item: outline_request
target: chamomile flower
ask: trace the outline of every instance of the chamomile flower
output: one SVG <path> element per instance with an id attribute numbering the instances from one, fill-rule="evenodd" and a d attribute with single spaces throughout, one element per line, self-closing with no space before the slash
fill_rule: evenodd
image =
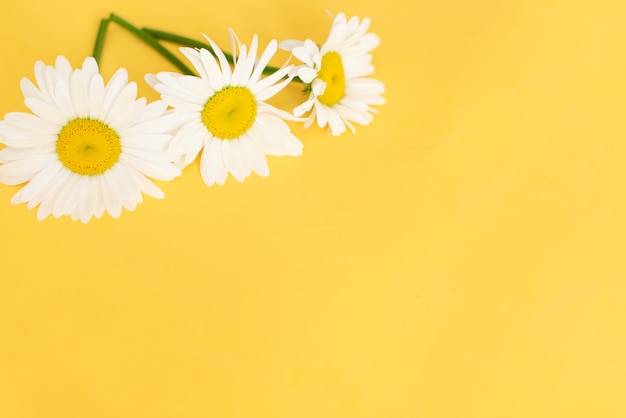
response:
<path id="1" fill-rule="evenodd" d="M 369 17 L 359 21 L 358 16 L 347 20 L 345 14 L 341 13 L 335 17 L 326 42 L 320 47 L 311 40 L 299 41 L 288 40 L 281 43 L 281 48 L 292 52 L 304 64 L 295 68 L 295 73 L 303 82 L 307 83 L 308 99 L 293 110 L 296 116 L 301 116 L 309 112 L 304 125 L 306 129 L 316 120 L 319 127 L 327 127 L 327 131 L 333 135 L 338 135 L 346 131 L 346 127 L 355 132 L 352 122 L 367 126 L 372 119 L 372 113 L 378 113 L 371 105 L 384 105 L 384 83 L 366 76 L 374 73 L 371 51 L 379 45 L 379 39 L 374 33 L 366 33 L 370 24 Z"/>
<path id="2" fill-rule="evenodd" d="M 297 156 L 302 154 L 302 144 L 291 132 L 285 120 L 297 120 L 290 114 L 265 102 L 284 88 L 293 79 L 289 74 L 293 67 L 284 67 L 266 77 L 262 77 L 263 71 L 278 49 L 277 42 L 272 39 L 257 61 L 258 37 L 254 35 L 249 51 L 231 31 L 234 64 L 232 69 L 224 53 L 211 39 L 207 37 L 215 55 L 205 49 L 181 48 L 182 52 L 195 68 L 200 77 L 167 72 L 146 75 L 146 80 L 174 110 L 178 116 L 181 124 L 169 147 L 171 153 L 183 156 L 183 166 L 191 163 L 202 150 L 200 169 L 202 178 L 207 185 L 224 184 L 229 172 L 237 181 L 243 181 L 253 171 L 264 177 L 270 174 L 266 155 L 281 155 Z"/>
<path id="3" fill-rule="evenodd" d="M 94 58 L 85 58 L 81 69 L 73 69 L 65 57 L 59 55 L 54 66 L 46 66 L 41 60 L 35 64 L 36 85 L 25 77 L 20 82 L 26 105 L 33 113 L 18 112 L 8 113 L 0 123 L 0 142 L 6 146 L 0 151 L 0 182 L 10 186 L 28 183 L 13 196 L 11 204 L 26 203 L 29 210 L 39 205 L 37 216 L 41 221 L 50 215 L 56 217 L 68 215 L 85 223 L 93 217 L 100 218 L 106 210 L 113 218 L 119 217 L 123 207 L 133 211 L 142 200 L 142 193 L 158 198 L 163 198 L 163 192 L 147 178 L 171 180 L 180 175 L 180 169 L 175 166 L 167 150 L 171 135 L 166 133 L 173 121 L 164 102 L 158 101 L 148 104 L 145 98 L 137 99 L 137 84 L 128 81 L 126 69 L 118 69 L 106 86 Z"/>

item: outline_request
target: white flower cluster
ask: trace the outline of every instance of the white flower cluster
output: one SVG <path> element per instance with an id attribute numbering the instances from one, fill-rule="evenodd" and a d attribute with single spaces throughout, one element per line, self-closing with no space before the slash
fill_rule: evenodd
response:
<path id="1" fill-rule="evenodd" d="M 119 217 L 123 208 L 134 210 L 144 194 L 161 199 L 164 193 L 149 179 L 172 180 L 201 153 L 200 172 L 206 185 L 224 184 L 229 173 L 240 182 L 254 172 L 261 176 L 270 175 L 266 155 L 301 156 L 303 144 L 291 131 L 286 121 L 304 121 L 306 128 L 315 122 L 334 136 L 354 129 L 353 123 L 367 125 L 376 111 L 370 106 L 383 104 L 384 84 L 369 77 L 373 72 L 371 51 L 379 44 L 378 36 L 367 32 L 371 21 L 339 14 L 334 20 L 327 40 L 320 47 L 311 40 L 281 42 L 280 47 L 291 52 L 303 64 L 282 66 L 266 76 L 269 63 L 280 46 L 274 39 L 261 52 L 255 35 L 248 47 L 231 32 L 232 55 L 226 54 L 207 36 L 209 48 L 182 47 L 180 51 L 192 65 L 198 75 L 163 72 L 145 75 L 148 83 L 162 98 L 152 103 L 137 97 L 137 84 L 129 81 L 126 70 L 120 68 L 106 84 L 94 57 L 86 57 L 81 68 L 73 69 L 65 57 L 58 57 L 53 67 L 38 61 L 35 65 L 35 83 L 24 77 L 21 82 L 25 103 L 32 113 L 14 112 L 6 114 L 0 126 L 0 182 L 12 186 L 26 183 L 12 198 L 11 203 L 26 203 L 29 210 L 38 206 L 37 219 L 66 215 L 86 223 L 93 217 L 100 218 L 106 212 L 114 218 Z M 296 78 L 304 84 L 309 97 L 291 113 L 266 103 Z"/>

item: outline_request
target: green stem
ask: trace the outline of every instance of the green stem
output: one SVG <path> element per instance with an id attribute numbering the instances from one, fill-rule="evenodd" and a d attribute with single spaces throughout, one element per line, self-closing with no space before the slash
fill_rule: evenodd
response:
<path id="1" fill-rule="evenodd" d="M 100 23 L 99 29 L 97 35 L 92 55 L 95 59 L 99 65 L 101 58 L 105 39 L 109 21 L 108 19 L 102 19 Z"/>
<path id="2" fill-rule="evenodd" d="M 207 43 L 168 32 L 145 27 L 142 30 L 157 39 L 170 42 L 189 47 L 206 49 L 215 55 L 213 48 Z M 281 69 L 280 68 L 271 66 L 266 66 L 263 71 L 263 74 L 270 75 Z M 234 63 L 233 56 L 225 52 L 223 52 L 227 60 L 232 64 Z M 301 82 L 300 78 L 296 77 L 292 81 Z"/>
<path id="3" fill-rule="evenodd" d="M 114 14 L 111 14 L 109 20 L 116 23 L 136 36 L 154 49 L 174 65 L 183 73 L 189 75 L 195 75 L 193 71 L 180 60 L 158 42 L 151 34 L 136 27 L 129 22 Z"/>
<path id="4" fill-rule="evenodd" d="M 141 29 L 148 33 L 157 39 L 170 42 L 189 47 L 196 48 L 201 48 L 206 49 L 213 54 L 215 53 L 212 47 L 207 43 L 200 41 L 195 40 L 190 38 L 178 35 L 168 32 L 150 28 L 145 27 Z M 223 51 L 226 58 L 231 64 L 234 63 L 233 56 Z"/>

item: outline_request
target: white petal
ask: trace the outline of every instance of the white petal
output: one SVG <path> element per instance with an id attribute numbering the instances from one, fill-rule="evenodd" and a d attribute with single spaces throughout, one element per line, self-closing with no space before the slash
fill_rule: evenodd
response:
<path id="1" fill-rule="evenodd" d="M 160 162 L 153 159 L 140 158 L 133 153 L 127 152 L 120 157 L 120 161 L 126 161 L 132 167 L 148 177 L 158 180 L 169 181 L 180 175 L 181 173 L 180 169 L 168 161 L 162 161 Z M 125 172 L 122 170 L 117 170 L 113 178 L 118 180 L 120 175 Z M 125 195 L 123 195 L 124 200 L 128 200 Z"/>
<path id="2" fill-rule="evenodd" d="M 149 179 L 142 175 L 138 174 L 132 177 L 137 187 L 144 193 L 154 198 L 163 199 L 165 195 L 161 189 L 160 189 L 152 182 Z"/>
<path id="3" fill-rule="evenodd" d="M 252 173 L 250 165 L 244 157 L 239 139 L 235 139 L 227 141 L 228 147 L 223 146 L 223 152 L 224 160 L 229 171 L 237 180 L 241 182 Z"/>
<path id="4" fill-rule="evenodd" d="M 84 75 L 86 79 L 86 80 L 90 80 L 93 75 L 99 74 L 99 69 L 98 64 L 94 57 L 86 57 L 83 62 L 82 69 Z"/>
<path id="5" fill-rule="evenodd" d="M 79 182 L 79 180 L 82 176 L 73 174 L 68 177 L 66 181 L 61 184 L 52 204 L 52 214 L 56 219 L 62 215 L 71 213 L 78 202 L 78 193 L 73 193 L 75 188 Z"/>
<path id="6" fill-rule="evenodd" d="M 69 62 L 66 57 L 62 56 L 57 56 L 55 63 L 56 72 L 60 81 L 65 84 L 69 84 L 71 75 L 73 70 Z"/>
<path id="7" fill-rule="evenodd" d="M 316 69 L 317 67 L 318 69 L 320 64 L 319 59 L 321 59 L 321 54 L 322 56 L 320 49 L 317 44 L 313 41 L 309 39 L 306 39 L 303 45 L 308 55 L 312 58 L 313 62 L 313 66 L 317 65 Z"/>
<path id="8" fill-rule="evenodd" d="M 38 204 L 48 200 L 47 206 L 51 210 L 53 201 L 57 192 L 61 186 L 69 177 L 72 173 L 64 167 L 55 172 L 55 164 L 43 170 L 39 173 L 13 197 L 15 199 L 20 198 L 24 202 L 28 202 L 27 206 L 30 210 Z M 41 181 L 42 176 L 47 177 Z M 53 168 L 48 172 L 46 169 Z M 48 174 L 49 172 L 54 174 Z"/>
<path id="9" fill-rule="evenodd" d="M 56 135 L 25 135 L 19 132 L 20 135 L 12 135 L 8 137 L 1 139 L 0 142 L 10 147 L 17 148 L 31 148 L 44 147 L 50 144 L 56 143 L 57 137 Z"/>
<path id="10" fill-rule="evenodd" d="M 5 120 L 15 127 L 27 133 L 41 135 L 57 135 L 62 125 L 56 124 L 35 115 L 29 113 L 19 112 L 10 112 L 5 115 Z M 0 126 L 0 134 L 2 134 L 2 129 Z"/>
<path id="11" fill-rule="evenodd" d="M 89 86 L 83 71 L 74 71 L 71 77 L 70 84 L 71 99 L 73 103 L 76 114 L 79 117 L 89 117 Z"/>
<path id="12" fill-rule="evenodd" d="M 263 71 L 277 51 L 278 45 L 276 40 L 272 40 L 265 49 L 255 66 L 254 71 L 249 79 L 248 86 L 250 86 L 257 82 L 260 78 Z M 256 55 L 256 51 L 253 52 L 251 48 L 251 55 Z M 257 39 L 255 34 L 254 40 Z"/>
<path id="13" fill-rule="evenodd" d="M 260 92 L 268 88 L 270 88 L 276 83 L 280 81 L 283 77 L 287 76 L 293 67 L 289 66 L 281 69 L 262 79 L 250 88 L 252 92 L 255 96 Z M 292 80 L 289 77 L 285 80 Z M 267 96 L 267 94 L 264 95 Z"/>
<path id="14" fill-rule="evenodd" d="M 116 164 L 110 169 L 103 174 L 114 192 L 121 200 L 130 201 L 134 199 L 137 193 L 137 191 L 132 188 L 128 181 L 130 175 L 125 165 L 121 161 Z"/>
<path id="15" fill-rule="evenodd" d="M 231 46 L 232 54 L 233 59 L 236 65 L 238 61 L 238 58 L 237 49 L 241 50 L 241 43 L 235 32 L 230 28 L 228 29 L 229 33 Z"/>
<path id="16" fill-rule="evenodd" d="M 291 82 L 291 78 L 287 78 L 282 81 L 272 86 L 267 87 L 255 94 L 255 98 L 259 101 L 263 101 L 267 100 L 272 97 L 273 97 L 283 89 Z"/>
<path id="17" fill-rule="evenodd" d="M 204 49 L 200 49 L 200 56 L 208 77 L 207 81 L 210 83 L 211 88 L 215 91 L 219 91 L 223 88 L 225 84 L 231 82 L 226 80 L 223 74 L 224 69 L 219 67 L 215 59 L 208 50 Z"/>
<path id="18" fill-rule="evenodd" d="M 0 150 L 0 162 L 4 163 L 21 160 L 27 160 L 36 157 L 38 158 L 46 156 L 50 158 L 52 162 L 57 159 L 55 155 L 55 146 L 53 142 L 49 144 L 43 144 L 35 149 L 31 148 L 27 148 L 5 147 Z"/>
<path id="19" fill-rule="evenodd" d="M 103 100 L 100 108 L 100 112 L 96 119 L 100 120 L 104 120 L 108 114 L 112 105 L 128 83 L 128 76 L 127 71 L 123 68 L 121 68 L 117 71 L 116 71 L 110 81 L 105 85 L 103 96 Z"/>
<path id="20" fill-rule="evenodd" d="M 124 149 L 132 148 L 136 149 L 159 150 L 166 150 L 173 136 L 169 134 L 145 134 L 143 135 L 124 136 L 122 139 L 122 145 Z"/>
<path id="21" fill-rule="evenodd" d="M 296 74 L 301 81 L 305 83 L 310 83 L 317 77 L 318 73 L 318 71 L 312 68 L 305 66 L 300 66 L 297 70 Z"/>
<path id="22" fill-rule="evenodd" d="M 28 108 L 39 117 L 57 125 L 62 126 L 66 124 L 70 120 L 70 116 L 67 115 L 62 112 L 56 107 L 48 103 L 31 97 L 25 98 L 25 103 Z"/>
<path id="23" fill-rule="evenodd" d="M 207 81 L 201 78 L 193 76 L 184 76 L 179 79 L 180 85 L 186 89 L 189 93 L 196 96 L 200 98 L 201 102 L 205 102 L 207 97 L 211 96 L 214 92 Z"/>
<path id="24" fill-rule="evenodd" d="M 50 101 L 50 98 L 42 93 L 28 78 L 25 77 L 20 80 L 20 84 L 21 90 L 25 98 L 26 97 L 32 97 L 44 101 Z"/>
<path id="25" fill-rule="evenodd" d="M 303 126 L 303 129 L 307 129 L 312 125 L 316 118 L 316 112 L 314 108 L 313 110 L 309 116 L 306 120 Z"/>
<path id="26" fill-rule="evenodd" d="M 356 94 L 369 95 L 378 95 L 384 93 L 384 84 L 377 80 L 369 78 L 360 78 L 351 81 L 349 85 L 346 86 L 346 95 L 348 96 Z"/>
<path id="27" fill-rule="evenodd" d="M 320 128 L 324 128 L 328 122 L 329 116 L 329 109 L 324 105 L 318 102 L 315 102 L 315 106 L 317 117 L 317 123 Z"/>
<path id="28" fill-rule="evenodd" d="M 337 112 L 329 109 L 326 113 L 328 120 L 328 128 L 329 132 L 333 135 L 340 135 L 346 131 L 346 126 Z"/>
<path id="29" fill-rule="evenodd" d="M 313 99 L 309 99 L 303 103 L 295 108 L 293 112 L 295 116 L 301 116 L 307 112 L 310 111 L 313 106 L 315 102 L 315 100 Z"/>
<path id="30" fill-rule="evenodd" d="M 200 168 L 203 180 L 209 187 L 215 183 L 222 184 L 224 183 L 227 172 L 222 156 L 222 145 L 224 141 L 216 138 L 209 139 L 205 139 L 204 149 L 201 157 Z"/>
<path id="31" fill-rule="evenodd" d="M 312 84 L 312 89 L 311 91 L 314 96 L 317 97 L 321 96 L 324 92 L 327 84 L 323 81 L 320 79 L 316 79 Z"/>
<path id="32" fill-rule="evenodd" d="M 60 163 L 51 164 L 45 167 L 39 172 L 23 187 L 13 197 L 10 203 L 22 203 L 32 201 L 36 201 L 33 207 L 38 204 L 45 193 L 45 191 L 49 186 L 53 178 L 57 176 L 61 173 L 68 170 L 64 168 L 62 164 Z"/>
<path id="33" fill-rule="evenodd" d="M 131 107 L 135 102 L 137 94 L 137 85 L 135 82 L 131 82 L 124 86 L 123 88 L 112 103 L 102 121 L 109 125 L 114 125 L 116 121 L 123 118 L 126 113 L 129 112 Z M 122 124 L 120 128 L 124 127 Z"/>
<path id="34" fill-rule="evenodd" d="M 89 117 L 92 119 L 97 119 L 100 115 L 102 111 L 102 106 L 104 99 L 104 84 L 103 77 L 99 74 L 95 74 L 91 79 L 89 83 Z"/>
<path id="35" fill-rule="evenodd" d="M 257 147 L 252 142 L 247 134 L 243 134 L 245 135 L 240 139 L 241 143 L 241 151 L 245 154 L 248 161 L 252 170 L 262 177 L 267 177 L 269 174 L 269 168 L 266 157 L 262 151 Z"/>
<path id="36" fill-rule="evenodd" d="M 202 147 L 206 130 L 203 124 L 197 121 L 195 121 L 185 125 L 176 133 L 169 146 L 168 150 L 170 154 L 177 155 L 185 155 L 185 163 L 189 164 L 196 158 L 198 153 Z"/>
<path id="37" fill-rule="evenodd" d="M 174 157 L 164 149 L 152 150 L 126 147 L 123 152 L 124 155 L 131 155 L 139 159 L 146 160 L 150 161 L 154 163 L 161 164 L 165 163 L 168 164 L 173 164 Z"/>
<path id="38" fill-rule="evenodd" d="M 340 103 L 335 106 L 336 111 L 340 114 L 344 121 L 352 121 L 357 123 L 361 125 L 366 125 L 370 123 L 373 118 L 371 114 L 367 112 L 363 112 L 355 110 L 349 107 L 345 106 Z"/>
<path id="39" fill-rule="evenodd" d="M 201 95 L 187 87 L 188 81 L 183 81 L 183 79 L 197 79 L 202 83 L 206 84 L 205 90 L 212 91 L 207 81 L 191 76 L 183 76 L 179 74 L 171 73 L 159 73 L 158 76 L 161 82 L 155 86 L 155 90 L 159 92 L 163 96 L 170 96 L 184 102 L 190 102 L 197 105 L 203 105 L 210 94 Z"/>
<path id="40" fill-rule="evenodd" d="M 303 45 L 303 41 L 291 40 L 284 40 L 280 42 L 279 47 L 280 49 L 288 51 L 292 51 L 295 48 L 299 47 Z"/>
<path id="41" fill-rule="evenodd" d="M 146 105 L 146 100 L 143 96 L 127 106 L 125 112 L 118 112 L 114 117 L 111 113 L 111 117 L 108 122 L 109 126 L 113 129 L 119 133 L 128 127 L 133 125 L 143 111 Z M 121 110 L 124 106 L 119 106 Z"/>
<path id="42" fill-rule="evenodd" d="M 137 119 L 135 122 L 136 123 L 157 118 L 166 115 L 167 104 L 160 100 L 156 100 L 156 101 L 146 104 L 141 115 Z M 156 131 L 163 131 L 163 128 L 157 128 Z"/>
<path id="43" fill-rule="evenodd" d="M 162 116 L 150 119 L 146 119 L 141 114 L 132 125 L 124 129 L 120 129 L 118 133 L 121 136 L 129 136 L 145 134 L 170 132 L 178 123 L 178 116 L 172 113 L 169 113 Z"/>
<path id="44" fill-rule="evenodd" d="M 118 218 L 121 214 L 122 208 L 122 200 L 120 196 L 117 192 L 115 184 L 115 180 L 110 179 L 110 170 L 101 176 L 101 183 L 100 188 L 101 192 L 101 196 L 105 210 L 114 218 Z"/>
<path id="45" fill-rule="evenodd" d="M 162 95 L 161 99 L 178 112 L 184 113 L 191 112 L 201 112 L 203 108 L 203 105 L 198 104 L 182 99 L 172 96 L 166 95 Z"/>
<path id="46" fill-rule="evenodd" d="M 42 201 L 38 209 L 37 214 L 37 220 L 42 221 L 52 214 L 52 206 L 55 200 L 49 199 L 48 200 Z"/>
<path id="47" fill-rule="evenodd" d="M 74 220 L 80 219 L 81 222 L 86 223 L 95 215 L 97 210 L 100 192 L 100 176 L 81 176 L 81 180 L 77 188 L 76 193 L 79 197 L 78 203 L 74 208 L 71 215 Z"/>
<path id="48" fill-rule="evenodd" d="M 35 80 L 40 90 L 43 95 L 50 99 L 51 95 L 49 92 L 47 87 L 45 74 L 46 72 L 46 65 L 41 61 L 37 61 L 34 66 Z"/>
<path id="49" fill-rule="evenodd" d="M 299 47 L 294 49 L 292 53 L 297 59 L 301 61 L 309 67 L 314 67 L 315 63 L 312 57 L 319 52 L 317 47 L 311 40 L 307 40 Z"/>
<path id="50" fill-rule="evenodd" d="M 232 75 L 230 65 L 224 54 L 217 44 L 210 38 L 203 34 L 211 46 L 213 50 L 219 61 L 225 84 L 230 84 Z"/>
<path id="51" fill-rule="evenodd" d="M 76 110 L 72 101 L 69 84 L 61 83 L 57 83 L 55 87 L 54 102 L 54 106 L 68 118 L 68 120 L 74 119 L 77 115 Z"/>
<path id="52" fill-rule="evenodd" d="M 0 165 L 0 181 L 6 184 L 5 182 L 10 180 L 11 177 L 33 176 L 55 161 L 55 157 L 48 155 L 42 156 L 35 156 L 31 158 L 8 162 Z M 16 185 L 20 183 L 12 183 Z"/>
<path id="53" fill-rule="evenodd" d="M 238 59 L 237 63 L 234 68 L 232 77 L 229 85 L 238 86 L 245 86 L 248 80 L 252 70 L 254 62 L 250 63 L 250 58 L 247 53 L 247 49 L 246 45 L 241 45 L 240 55 Z"/>
<path id="54" fill-rule="evenodd" d="M 193 48 L 183 47 L 179 49 L 192 64 L 202 79 L 207 80 L 209 79 L 208 73 L 207 73 L 205 68 L 200 57 L 199 51 Z"/>

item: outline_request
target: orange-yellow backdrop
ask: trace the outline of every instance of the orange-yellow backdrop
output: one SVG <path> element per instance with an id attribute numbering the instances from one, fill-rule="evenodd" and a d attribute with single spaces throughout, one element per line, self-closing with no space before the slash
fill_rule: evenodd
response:
<path id="1" fill-rule="evenodd" d="M 205 418 L 622 417 L 626 416 L 626 53 L 626 3 L 617 0 L 437 1 L 322 0 L 318 2 L 235 0 L 227 2 L 38 0 L 5 4 L 0 15 L 0 113 L 25 110 L 19 88 L 20 77 L 33 77 L 33 62 L 66 55 L 76 67 L 90 51 L 99 20 L 113 11 L 133 22 L 196 37 L 204 31 L 226 46 L 228 26 L 247 42 L 256 32 L 265 44 L 272 38 L 312 38 L 323 42 L 331 22 L 325 10 L 372 17 L 372 28 L 383 40 L 374 55 L 377 77 L 387 84 L 387 101 L 371 125 L 337 138 L 291 125 L 306 146 L 302 158 L 270 158 L 270 178 L 252 177 L 240 184 L 230 178 L 223 187 L 204 187 L 195 162 L 174 182 L 159 183 L 167 199 L 147 199 L 135 211 L 82 224 L 63 218 L 37 222 L 35 211 L 8 203 L 18 187 L 0 186 L 0 418 Z M 143 80 L 143 73 L 172 69 L 169 64 L 117 26 L 111 26 L 101 67 L 106 78 L 123 65 L 148 99 L 157 98 Z M 295 86 L 281 94 L 278 104 L 290 108 L 302 98 Z"/>

